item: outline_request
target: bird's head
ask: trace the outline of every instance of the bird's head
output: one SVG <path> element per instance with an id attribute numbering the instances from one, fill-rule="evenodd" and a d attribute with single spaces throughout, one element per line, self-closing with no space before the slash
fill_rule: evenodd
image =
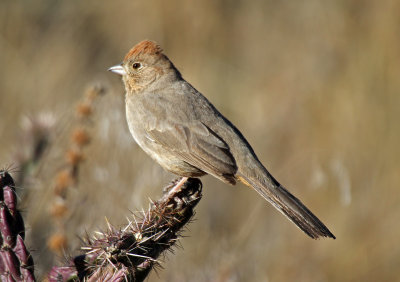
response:
<path id="1" fill-rule="evenodd" d="M 144 40 L 133 47 L 126 55 L 122 63 L 107 69 L 110 71 L 122 76 L 127 93 L 133 93 L 144 90 L 153 85 L 158 80 L 163 77 L 180 77 L 179 73 L 167 56 L 164 55 L 160 46 L 152 41 Z"/>

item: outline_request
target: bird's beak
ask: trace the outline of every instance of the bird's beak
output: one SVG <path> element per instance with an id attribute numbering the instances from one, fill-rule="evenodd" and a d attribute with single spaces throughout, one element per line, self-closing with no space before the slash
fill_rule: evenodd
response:
<path id="1" fill-rule="evenodd" d="M 125 70 L 122 66 L 121 64 L 119 65 L 117 65 L 112 67 L 107 70 L 122 76 L 125 75 L 126 75 L 126 71 Z"/>

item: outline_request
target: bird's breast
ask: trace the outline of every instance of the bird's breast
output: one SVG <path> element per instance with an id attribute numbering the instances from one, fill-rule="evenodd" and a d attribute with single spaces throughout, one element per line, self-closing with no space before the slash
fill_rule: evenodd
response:
<path id="1" fill-rule="evenodd" d="M 128 125 L 129 130 L 132 136 L 138 145 L 144 149 L 144 138 L 146 133 L 142 124 L 140 115 L 135 109 L 135 105 L 129 100 L 131 99 L 127 99 L 126 102 L 126 117 Z"/>

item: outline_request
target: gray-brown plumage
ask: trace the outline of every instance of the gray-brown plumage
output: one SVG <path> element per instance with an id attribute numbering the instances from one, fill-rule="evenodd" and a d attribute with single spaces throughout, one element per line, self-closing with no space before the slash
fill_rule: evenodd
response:
<path id="1" fill-rule="evenodd" d="M 183 79 L 179 72 L 172 63 L 163 53 L 158 45 L 150 41 L 142 41 L 131 49 L 125 57 L 123 63 L 109 69 L 114 72 L 122 75 L 126 90 L 126 114 L 129 128 L 132 135 L 141 148 L 163 167 L 174 174 L 185 177 L 196 177 L 208 174 L 212 175 L 224 182 L 235 185 L 238 180 L 253 188 L 264 198 L 308 235 L 313 238 L 324 237 L 336 238 L 317 217 L 295 197 L 277 182 L 261 163 L 258 159 L 250 145 L 236 127 L 230 122 L 199 92 Z"/>

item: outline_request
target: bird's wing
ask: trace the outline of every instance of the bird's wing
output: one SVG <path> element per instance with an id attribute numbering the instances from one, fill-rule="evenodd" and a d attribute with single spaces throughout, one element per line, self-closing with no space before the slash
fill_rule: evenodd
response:
<path id="1" fill-rule="evenodd" d="M 176 122 L 168 121 L 164 121 L 156 124 L 148 125 L 146 129 L 149 138 L 155 142 L 163 146 L 167 150 L 191 165 L 228 183 L 235 184 L 236 180 L 234 176 L 237 170 L 237 166 L 235 160 L 230 151 L 229 147 L 225 141 L 207 126 L 199 121 L 195 121 L 185 124 L 180 124 Z"/>

